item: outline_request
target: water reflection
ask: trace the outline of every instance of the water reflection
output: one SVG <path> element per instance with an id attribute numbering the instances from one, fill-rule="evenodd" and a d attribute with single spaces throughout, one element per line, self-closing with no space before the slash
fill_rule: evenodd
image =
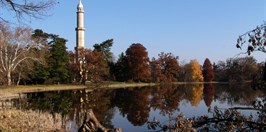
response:
<path id="1" fill-rule="evenodd" d="M 129 128 L 136 128 L 136 126 L 141 126 L 141 130 L 147 130 L 146 122 L 152 118 L 156 117 L 162 120 L 166 120 L 175 115 L 182 112 L 186 115 L 199 116 L 203 115 L 208 115 L 208 109 L 217 105 L 218 107 L 227 108 L 234 106 L 251 106 L 253 101 L 260 97 L 264 96 L 261 91 L 255 91 L 250 88 L 249 85 L 238 85 L 229 87 L 228 85 L 203 84 L 191 85 L 166 85 L 140 88 L 118 89 L 108 90 L 102 89 L 91 91 L 82 90 L 64 91 L 49 92 L 27 93 L 24 98 L 12 100 L 13 106 L 22 109 L 29 109 L 48 112 L 52 114 L 56 113 L 60 113 L 63 118 L 62 124 L 66 127 L 70 127 L 67 123 L 71 122 L 73 124 L 71 129 L 76 128 L 82 124 L 86 111 L 93 110 L 96 117 L 102 125 L 108 128 L 123 127 L 124 132 Z M 114 121 L 122 118 L 128 120 L 129 124 L 116 124 Z"/>

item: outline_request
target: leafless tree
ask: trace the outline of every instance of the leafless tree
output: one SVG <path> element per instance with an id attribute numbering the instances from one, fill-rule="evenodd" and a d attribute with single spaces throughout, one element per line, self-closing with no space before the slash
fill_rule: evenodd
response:
<path id="1" fill-rule="evenodd" d="M 25 17 L 27 16 L 31 18 L 40 18 L 47 15 L 47 10 L 54 6 L 56 2 L 56 0 L 18 0 L 20 1 L 12 0 L 0 0 L 0 9 L 1 7 L 0 14 L 0 19 L 3 21 L 7 21 L 7 19 L 3 18 L 3 14 L 2 16 L 3 10 L 5 10 L 11 14 L 15 14 L 13 15 L 19 20 L 27 18 Z"/>
<path id="2" fill-rule="evenodd" d="M 24 63 L 25 64 L 32 60 L 37 61 L 39 61 L 36 56 L 36 52 L 38 48 L 38 47 L 34 42 L 31 37 L 31 30 L 30 28 L 18 27 L 14 29 L 10 29 L 12 28 L 7 25 L 8 24 L 0 23 L 0 74 L 2 74 L 6 79 L 7 85 L 11 85 L 12 83 L 12 75 L 11 73 L 13 72 Z"/>

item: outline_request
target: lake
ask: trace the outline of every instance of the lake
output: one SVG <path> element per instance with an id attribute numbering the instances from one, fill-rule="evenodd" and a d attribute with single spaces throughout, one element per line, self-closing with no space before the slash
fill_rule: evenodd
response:
<path id="1" fill-rule="evenodd" d="M 145 87 L 110 89 L 84 90 L 55 91 L 49 92 L 23 93 L 20 98 L 9 100 L 12 102 L 12 106 L 24 110 L 28 110 L 29 109 L 44 112 L 48 112 L 52 114 L 59 113 L 63 118 L 62 124 L 66 127 L 66 131 L 77 131 L 78 127 L 82 124 L 86 110 L 92 109 L 96 117 L 101 123 L 104 126 L 108 128 L 122 128 L 124 132 L 143 131 L 148 131 L 147 122 L 155 119 L 165 124 L 170 123 L 170 120 L 180 114 L 184 115 L 187 118 L 197 117 L 205 115 L 211 117 L 213 114 L 213 109 L 216 105 L 220 109 L 224 109 L 234 107 L 252 107 L 255 100 L 265 97 L 265 92 L 258 90 L 253 90 L 249 84 L 241 85 L 240 84 L 233 86 L 217 84 L 186 84 L 182 85 L 166 85 Z M 248 116 L 251 114 L 256 114 L 256 112 L 246 110 L 240 112 Z"/>

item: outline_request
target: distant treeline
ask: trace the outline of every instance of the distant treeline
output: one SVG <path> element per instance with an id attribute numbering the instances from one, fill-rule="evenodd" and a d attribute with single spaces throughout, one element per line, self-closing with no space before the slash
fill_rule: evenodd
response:
<path id="1" fill-rule="evenodd" d="M 156 58 L 148 58 L 148 51 L 143 44 L 138 43 L 134 43 L 124 52 L 119 55 L 117 61 L 111 51 L 113 43 L 113 39 L 109 39 L 101 43 L 93 45 L 93 49 L 79 49 L 76 51 L 68 51 L 66 45 L 67 40 L 58 36 L 58 35 L 46 33 L 39 29 L 32 31 L 31 29 L 22 27 L 12 28 L 6 24 L 1 24 L 0 33 L 1 34 L 0 41 L 0 75 L 1 77 L 0 82 L 7 85 L 22 84 L 57 84 L 80 83 L 92 82 L 93 83 L 101 83 L 105 81 L 134 82 L 156 82 L 160 83 L 175 82 L 209 82 L 213 81 L 224 82 L 231 82 L 248 81 L 258 77 L 263 74 L 264 64 L 259 63 L 252 57 L 236 58 L 232 58 L 216 63 L 212 63 L 207 57 L 203 64 L 199 64 L 198 60 L 192 60 L 187 63 L 179 64 L 179 57 L 170 53 L 160 52 Z"/>

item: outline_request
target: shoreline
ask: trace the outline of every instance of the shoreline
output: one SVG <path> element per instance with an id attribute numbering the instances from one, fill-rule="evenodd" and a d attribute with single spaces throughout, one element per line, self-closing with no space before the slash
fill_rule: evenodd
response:
<path id="1" fill-rule="evenodd" d="M 67 90 L 76 90 L 80 89 L 93 90 L 104 88 L 108 88 L 112 89 L 123 88 L 137 87 L 152 86 L 162 85 L 164 84 L 156 83 L 135 83 L 115 82 L 110 82 L 112 83 L 107 83 L 102 85 L 96 86 L 98 85 L 89 85 L 91 84 L 85 85 L 78 85 L 70 84 L 50 85 L 27 85 L 23 86 L 23 85 L 16 86 L 0 87 L 0 100 L 3 100 L 15 98 L 21 96 L 19 95 L 23 93 L 40 92 L 50 91 Z M 173 82 L 171 83 L 164 83 L 167 84 L 179 85 L 190 84 L 228 84 L 228 82 Z"/>

